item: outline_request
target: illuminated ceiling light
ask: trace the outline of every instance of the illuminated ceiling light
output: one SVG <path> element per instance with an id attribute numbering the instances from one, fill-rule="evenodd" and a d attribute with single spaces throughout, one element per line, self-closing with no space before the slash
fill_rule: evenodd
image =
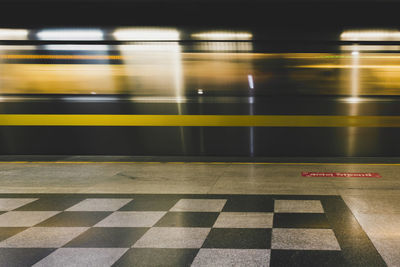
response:
<path id="1" fill-rule="evenodd" d="M 174 29 L 150 28 L 121 28 L 117 29 L 113 32 L 113 36 L 116 40 L 125 41 L 174 41 L 179 40 L 180 36 L 179 32 Z"/>
<path id="2" fill-rule="evenodd" d="M 254 83 L 253 76 L 252 75 L 248 75 L 248 81 L 250 89 L 254 89 Z"/>
<path id="3" fill-rule="evenodd" d="M 192 34 L 191 37 L 195 39 L 208 40 L 250 40 L 254 37 L 251 33 L 245 32 L 239 32 L 219 31 L 215 31 L 211 32 L 205 32 Z"/>
<path id="4" fill-rule="evenodd" d="M 198 89 L 197 91 L 199 95 L 202 95 L 204 93 L 203 90 L 204 89 Z"/>
<path id="5" fill-rule="evenodd" d="M 111 48 L 107 45 L 61 45 L 57 44 L 53 45 L 54 44 L 50 45 L 45 45 L 42 47 L 46 50 L 50 50 L 67 51 L 78 51 L 76 50 L 83 51 L 107 51 Z"/>
<path id="6" fill-rule="evenodd" d="M 341 40 L 346 41 L 399 41 L 400 39 L 400 31 L 396 30 L 351 30 L 349 31 L 345 31 L 340 35 Z"/>
<path id="7" fill-rule="evenodd" d="M 37 34 L 37 38 L 41 40 L 61 40 L 82 41 L 87 41 L 102 40 L 104 39 L 104 35 L 102 30 L 98 29 L 42 29 L 44 30 L 40 30 Z"/>
<path id="8" fill-rule="evenodd" d="M 27 40 L 29 31 L 26 29 L 0 29 L 0 40 Z"/>

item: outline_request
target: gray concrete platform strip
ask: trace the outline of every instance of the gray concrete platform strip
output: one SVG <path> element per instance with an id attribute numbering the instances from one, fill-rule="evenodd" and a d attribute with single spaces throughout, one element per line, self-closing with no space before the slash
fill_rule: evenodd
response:
<path id="1" fill-rule="evenodd" d="M 303 164 L 289 163 L 266 164 L 254 163 L 239 164 L 235 163 L 175 163 L 137 162 L 125 163 L 121 162 L 107 163 L 96 162 L 88 163 L 71 162 L 55 163 L 48 162 L 22 163 L 11 163 L 1 162 L 0 167 L 0 193 L 94 193 L 110 193 L 115 194 L 134 193 L 157 194 L 285 194 L 312 195 L 340 195 L 344 200 L 358 221 L 386 262 L 390 266 L 397 266 L 400 261 L 400 256 L 392 251 L 400 251 L 400 237 L 397 233 L 396 223 L 398 219 L 400 203 L 400 165 L 388 163 L 372 164 L 307 163 Z M 301 177 L 301 171 L 330 172 L 379 172 L 383 178 Z"/>

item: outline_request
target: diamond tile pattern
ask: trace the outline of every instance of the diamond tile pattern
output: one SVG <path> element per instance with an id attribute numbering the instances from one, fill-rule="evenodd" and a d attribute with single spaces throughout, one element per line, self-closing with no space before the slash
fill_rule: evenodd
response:
<path id="1" fill-rule="evenodd" d="M 83 232 L 87 230 L 87 228 L 81 227 L 32 227 L 1 242 L 0 243 L 0 247 L 8 247 L 13 248 L 17 247 L 26 248 L 57 248 L 62 246 L 66 243 L 74 238 Z"/>
<path id="2" fill-rule="evenodd" d="M 184 266 L 296 266 L 303 263 L 309 266 L 338 266 L 351 265 L 363 259 L 365 266 L 385 266 L 383 260 L 359 225 L 355 225 L 354 220 L 342 220 L 353 216 L 341 198 L 336 196 L 318 196 L 272 195 L 268 196 L 214 195 L 108 195 L 38 195 L 32 194 L 25 197 L 7 195 L 0 198 L 0 266 Z"/>
<path id="3" fill-rule="evenodd" d="M 172 207 L 170 211 L 181 211 L 186 212 L 184 211 L 201 212 L 220 212 L 223 208 L 227 200 L 223 199 L 181 199 Z"/>
<path id="4" fill-rule="evenodd" d="M 0 215 L 0 227 L 28 227 L 33 226 L 59 213 L 59 211 L 11 211 Z"/>
<path id="5" fill-rule="evenodd" d="M 274 210 L 277 214 L 282 212 L 287 213 L 323 213 L 324 211 L 321 202 L 318 200 L 276 200 L 275 202 L 275 206 Z"/>
<path id="6" fill-rule="evenodd" d="M 101 227 L 150 227 L 154 225 L 166 212 L 152 212 L 140 211 L 136 212 L 135 211 L 131 212 L 116 212 L 107 217 L 103 220 L 94 226 Z"/>
<path id="7" fill-rule="evenodd" d="M 254 249 L 201 249 L 197 255 L 193 263 L 192 267 L 201 266 L 238 266 L 242 267 L 253 266 L 265 267 L 269 266 L 270 250 Z"/>
<path id="8" fill-rule="evenodd" d="M 273 213 L 248 212 L 221 212 L 217 220 L 214 225 L 215 228 L 272 228 L 273 220 Z"/>
<path id="9" fill-rule="evenodd" d="M 330 229 L 291 229 L 277 228 L 272 230 L 272 248 L 277 249 L 284 249 L 307 250 L 340 250 L 340 247 L 335 237 L 334 232 Z"/>
<path id="10" fill-rule="evenodd" d="M 200 248 L 204 242 L 207 236 L 210 231 L 210 228 L 201 228 L 179 227 L 154 227 L 147 231 L 142 238 L 135 243 L 133 247 L 154 248 Z"/>
<path id="11" fill-rule="evenodd" d="M 86 199 L 67 209 L 67 211 L 114 211 L 119 209 L 125 205 L 133 199 L 113 199 L 109 198 L 111 199 Z"/>
<path id="12" fill-rule="evenodd" d="M 0 201 L 0 211 L 8 211 L 13 210 L 19 207 L 23 206 L 36 200 L 38 200 L 34 198 L 1 198 Z"/>
<path id="13" fill-rule="evenodd" d="M 60 248 L 37 263 L 32 266 L 39 267 L 52 267 L 57 266 L 76 267 L 80 266 L 91 267 L 105 267 L 110 266 L 124 254 L 128 249 L 126 248 Z"/>

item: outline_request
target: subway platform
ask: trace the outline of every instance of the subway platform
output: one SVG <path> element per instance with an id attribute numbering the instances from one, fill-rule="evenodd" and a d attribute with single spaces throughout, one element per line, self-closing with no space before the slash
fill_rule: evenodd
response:
<path id="1" fill-rule="evenodd" d="M 77 157 L 73 159 L 37 160 L 9 160 L 0 162 L 0 266 L 367 266 L 400 266 L 400 184 L 399 180 L 400 164 L 395 163 L 279 162 L 137 162 L 108 159 L 97 161 Z M 374 175 L 350 177 L 360 173 L 369 173 Z"/>

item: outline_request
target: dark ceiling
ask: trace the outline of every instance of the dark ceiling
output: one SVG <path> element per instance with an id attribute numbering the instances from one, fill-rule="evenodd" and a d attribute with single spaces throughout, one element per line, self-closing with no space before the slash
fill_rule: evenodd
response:
<path id="1" fill-rule="evenodd" d="M 169 0 L 47 0 L 0 0 L 0 27 L 39 27 L 46 26 L 50 27 L 67 26 L 134 26 L 138 25 L 159 26 L 206 27 L 256 28 L 266 30 L 299 31 L 329 31 L 333 29 L 352 27 L 397 27 L 400 23 L 399 17 L 400 2 L 393 0 L 375 0 L 371 1 L 351 0 L 317 0 L 313 1 L 293 0 Z"/>

